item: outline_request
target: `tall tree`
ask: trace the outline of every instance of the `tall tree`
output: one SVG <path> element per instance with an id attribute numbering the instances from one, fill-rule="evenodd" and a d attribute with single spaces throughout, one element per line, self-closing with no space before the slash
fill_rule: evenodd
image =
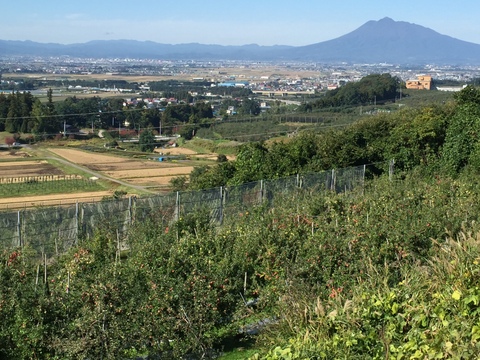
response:
<path id="1" fill-rule="evenodd" d="M 5 131 L 5 121 L 8 115 L 9 103 L 6 96 L 2 93 L 0 93 L 0 131 Z"/>
<path id="2" fill-rule="evenodd" d="M 20 123 L 22 115 L 22 105 L 21 105 L 19 93 L 14 94 L 12 92 L 9 96 L 9 106 L 7 116 L 5 123 L 5 131 L 12 133 L 20 131 L 20 127 L 21 123 Z"/>
<path id="3" fill-rule="evenodd" d="M 249 143 L 242 146 L 240 149 L 235 162 L 235 173 L 230 183 L 235 185 L 245 183 L 251 181 L 255 181 L 267 178 L 266 172 L 269 167 L 267 163 L 268 149 L 260 143 Z"/>
<path id="4" fill-rule="evenodd" d="M 155 146 L 155 138 L 152 130 L 150 128 L 143 131 L 142 131 L 139 137 L 139 143 L 141 151 L 146 152 L 151 152 L 154 150 Z"/>
<path id="5" fill-rule="evenodd" d="M 55 111 L 52 111 L 52 108 L 49 108 L 48 103 L 44 104 L 38 99 L 36 99 L 31 112 L 31 116 L 34 121 L 33 124 L 29 122 L 28 129 L 37 134 L 52 135 L 57 133 L 62 129 L 59 124 L 58 120 L 52 115 L 55 115 Z"/>
<path id="6" fill-rule="evenodd" d="M 243 115 L 251 115 L 255 116 L 259 114 L 260 112 L 260 107 L 257 101 L 247 98 L 242 101 L 242 104 L 239 109 L 239 113 Z"/>

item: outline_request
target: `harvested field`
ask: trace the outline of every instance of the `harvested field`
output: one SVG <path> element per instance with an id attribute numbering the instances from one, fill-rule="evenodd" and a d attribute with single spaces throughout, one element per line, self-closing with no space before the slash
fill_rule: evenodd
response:
<path id="1" fill-rule="evenodd" d="M 125 162 L 121 163 L 104 164 L 86 165 L 91 169 L 97 171 L 118 171 L 127 169 L 132 170 L 145 170 L 152 169 L 173 168 L 177 168 L 185 166 L 178 163 L 167 162 L 163 162 L 147 160 L 126 160 Z"/>
<path id="2" fill-rule="evenodd" d="M 31 155 L 26 152 L 22 151 L 14 150 L 10 150 L 12 151 L 0 151 L 0 159 L 3 160 L 9 160 L 23 158 L 27 158 L 31 156 Z"/>
<path id="3" fill-rule="evenodd" d="M 38 161 L 10 161 L 0 163 L 0 178 L 16 178 L 38 176 L 48 176 L 53 175 L 57 176 L 65 174 L 61 170 L 46 162 Z"/>
<path id="4" fill-rule="evenodd" d="M 195 155 L 198 153 L 194 151 L 186 148 L 174 147 L 170 147 L 168 148 L 161 148 L 155 149 L 155 153 L 160 153 L 164 155 Z"/>
<path id="5" fill-rule="evenodd" d="M 252 79 L 259 81 L 265 81 L 261 78 L 265 76 L 286 77 L 310 77 L 319 75 L 319 70 L 307 70 L 303 68 L 287 67 L 281 65 L 267 64 L 261 64 L 257 65 L 250 65 L 249 67 L 239 66 L 217 67 L 216 66 L 191 69 L 189 73 L 185 73 L 179 72 L 175 74 L 161 75 L 136 75 L 114 74 L 74 74 L 62 75 L 62 78 L 72 81 L 77 79 L 84 80 L 125 80 L 129 82 L 141 82 L 173 80 L 185 80 L 190 81 L 196 78 L 201 77 L 210 78 L 215 77 L 211 74 L 223 74 L 216 76 L 217 80 L 221 80 L 230 75 L 234 75 L 239 78 Z M 23 73 L 5 73 L 4 78 L 23 78 L 57 80 L 58 74 L 31 73 L 27 74 Z M 102 93 L 100 97 L 104 97 L 108 93 Z"/>
<path id="6" fill-rule="evenodd" d="M 122 179 L 137 178 L 147 178 L 165 176 L 184 175 L 189 174 L 193 170 L 193 166 L 185 166 L 181 167 L 168 167 L 153 169 L 144 169 L 117 171 L 106 171 L 105 174 L 114 178 Z"/>
<path id="7" fill-rule="evenodd" d="M 71 204 L 78 202 L 94 202 L 99 201 L 105 197 L 112 195 L 112 191 L 100 191 L 96 192 L 89 192 L 69 194 L 57 194 L 9 198 L 0 198 L 0 209 L 4 210 L 7 209 L 13 209 L 34 207 L 41 206 L 55 206 Z"/>
<path id="8" fill-rule="evenodd" d="M 58 194 L 54 191 L 48 195 L 34 195 L 42 193 L 42 189 L 52 190 L 48 183 L 54 180 L 62 180 L 77 179 L 77 175 L 66 175 L 63 171 L 44 160 L 40 161 L 24 160 L 19 157 L 2 157 L 0 163 L 0 185 L 5 186 L 27 186 L 22 184 L 26 182 L 31 195 L 25 197 L 23 190 L 17 192 L 16 196 L 8 192 L 3 195 L 8 197 L 0 197 L 0 210 L 26 208 L 40 206 L 55 206 L 71 204 L 77 202 L 87 202 L 98 201 L 107 196 L 112 196 L 112 191 L 95 191 L 91 188 L 81 188 L 74 192 L 69 192 L 68 186 L 64 193 Z M 136 186 L 144 186 L 152 188 L 156 188 L 160 191 L 168 190 L 171 179 L 178 176 L 184 176 L 190 174 L 193 169 L 191 162 L 173 161 L 155 161 L 143 159 L 137 159 L 90 152 L 69 148 L 49 148 L 51 152 L 67 160 L 73 164 L 78 164 L 111 178 L 118 179 Z M 169 148 L 168 150 L 162 149 L 164 154 L 177 155 L 197 155 L 193 150 L 178 148 Z M 36 186 L 40 189 L 36 192 Z"/>
<path id="9" fill-rule="evenodd" d="M 74 163 L 83 165 L 100 164 L 106 164 L 128 162 L 129 159 L 121 157 L 116 156 L 85 152 L 80 150 L 64 148 L 51 148 L 48 150 L 64 158 L 69 161 Z"/>
<path id="10" fill-rule="evenodd" d="M 62 148 L 53 148 L 49 150 L 73 163 L 79 164 L 93 170 L 104 174 L 109 177 L 128 182 L 134 185 L 154 186 L 159 185 L 164 186 L 169 183 L 170 179 L 177 176 L 188 175 L 194 169 L 190 164 L 184 165 L 179 162 L 164 162 L 140 159 L 123 158 L 117 156 L 93 153 L 89 153 L 81 150 Z M 192 150 L 180 148 L 169 148 L 168 151 L 175 152 L 175 155 L 196 154 Z M 161 150 L 166 154 L 165 148 Z"/>
<path id="11" fill-rule="evenodd" d="M 33 165 L 44 164 L 48 162 L 40 161 L 9 161 L 7 162 L 0 162 L 0 171 L 2 171 L 4 167 L 17 167 Z"/>
<path id="12" fill-rule="evenodd" d="M 19 167 L 11 168 L 2 168 L 0 172 L 0 178 L 9 177 L 9 178 L 16 177 L 27 177 L 31 176 L 52 175 L 62 175 L 63 173 L 62 171 L 50 165 L 51 166 L 33 166 L 18 168 Z"/>

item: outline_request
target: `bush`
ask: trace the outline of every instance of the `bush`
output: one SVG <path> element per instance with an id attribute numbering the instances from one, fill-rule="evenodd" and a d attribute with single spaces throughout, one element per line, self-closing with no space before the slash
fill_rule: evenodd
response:
<path id="1" fill-rule="evenodd" d="M 16 142 L 14 138 L 12 137 L 6 137 L 5 140 L 5 144 L 9 146 L 14 146 L 12 145 Z"/>

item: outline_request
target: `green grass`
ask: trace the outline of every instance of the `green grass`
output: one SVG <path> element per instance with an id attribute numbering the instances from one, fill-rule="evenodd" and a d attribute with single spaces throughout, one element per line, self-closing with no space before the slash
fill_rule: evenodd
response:
<path id="1" fill-rule="evenodd" d="M 250 349 L 237 348 L 218 357 L 217 359 L 222 360 L 242 360 L 247 359 L 252 356 L 256 354 L 258 351 Z"/>
<path id="2" fill-rule="evenodd" d="M 29 182 L 8 184 L 0 184 L 0 197 L 5 198 L 15 196 L 49 195 L 51 194 L 84 192 L 105 190 L 102 186 L 96 182 L 84 179 L 73 179 L 69 180 L 41 181 L 33 180 Z"/>
<path id="3" fill-rule="evenodd" d="M 404 90 L 402 99 L 396 103 L 411 107 L 422 107 L 426 105 L 435 103 L 439 104 L 453 100 L 453 93 L 449 92 L 440 91 L 434 90 Z"/>
<path id="4" fill-rule="evenodd" d="M 25 157 L 27 158 L 22 157 L 18 157 L 13 160 L 15 162 L 21 162 L 32 161 L 32 157 Z M 12 162 L 12 158 L 10 158 L 2 159 L 0 156 L 0 163 Z M 8 149 L 4 149 L 0 148 L 0 153 L 4 152 L 7 153 L 11 153 L 9 152 L 14 151 L 16 150 Z M 36 161 L 36 158 L 35 159 Z"/>
<path id="5" fill-rule="evenodd" d="M 215 153 L 228 155 L 232 155 L 237 153 L 238 147 L 242 144 L 241 142 L 225 140 L 216 140 L 201 138 L 196 137 L 189 141 L 186 141 L 182 146 L 196 152 L 200 154 L 211 153 Z"/>
<path id="6" fill-rule="evenodd" d="M 241 145 L 242 143 L 234 141 L 219 141 L 221 142 L 217 142 L 216 151 L 217 153 L 227 155 L 236 155 L 238 151 L 238 149 Z"/>
<path id="7" fill-rule="evenodd" d="M 223 360 L 244 360 L 256 354 L 259 350 L 255 348 L 255 339 L 252 337 L 235 336 L 231 336 L 224 339 L 220 345 L 222 352 L 220 356 L 216 359 Z"/>
<path id="8" fill-rule="evenodd" d="M 78 170 L 80 169 L 74 168 L 60 161 L 53 159 L 47 159 L 49 160 L 45 160 L 50 164 L 56 168 L 61 170 L 64 174 L 69 175 L 79 175 L 83 177 L 88 178 L 92 176 L 89 172 Z"/>
<path id="9" fill-rule="evenodd" d="M 215 143 L 213 140 L 200 138 L 193 138 L 192 140 L 186 141 L 182 146 L 186 148 L 194 151 L 200 154 L 206 154 L 214 152 L 215 148 Z"/>
<path id="10" fill-rule="evenodd" d="M 67 179 L 54 180 L 50 181 L 40 181 L 43 177 L 40 175 L 31 177 L 31 181 L 22 183 L 0 184 L 0 198 L 16 196 L 49 195 L 63 193 L 73 193 L 105 190 L 111 186 L 103 180 L 93 181 L 87 179 L 93 175 L 88 172 L 74 168 L 57 160 L 51 159 L 46 159 L 49 164 L 62 171 L 67 177 Z M 31 161 L 33 158 L 17 158 L 14 162 L 25 161 Z M 68 175 L 78 175 L 82 177 L 78 179 L 69 179 Z M 36 160 L 44 160 L 44 157 L 35 157 Z M 20 178 L 29 176 L 19 176 Z M 39 155 L 46 156 L 43 153 Z"/>
<path id="11" fill-rule="evenodd" d="M 0 144 L 5 144 L 5 138 L 8 137 L 13 136 L 9 133 L 4 131 L 2 132 L 0 132 Z"/>

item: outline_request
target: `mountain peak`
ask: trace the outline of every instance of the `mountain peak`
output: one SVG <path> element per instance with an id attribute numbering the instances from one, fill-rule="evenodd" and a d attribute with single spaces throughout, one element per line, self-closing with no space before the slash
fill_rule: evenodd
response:
<path id="1" fill-rule="evenodd" d="M 480 64 L 480 45 L 466 42 L 442 34 L 423 26 L 403 21 L 395 21 L 387 16 L 377 21 L 372 20 L 367 22 L 351 32 L 335 39 L 307 46 L 296 50 L 297 55 L 299 59 L 321 59 L 325 61 L 336 62 L 345 61 L 349 62 L 374 63 L 383 62 L 409 64 L 416 64 L 437 63 L 454 65 L 459 64 Z"/>
<path id="2" fill-rule="evenodd" d="M 191 44 L 161 44 L 148 41 L 131 41 L 126 45 L 125 41 L 94 41 L 83 44 L 62 45 L 0 40 L 0 53 L 8 55 L 21 55 L 52 56 L 65 55 L 83 57 L 103 57 L 107 58 L 118 57 L 173 59 L 185 59 L 194 60 L 199 59 L 256 60 L 292 60 L 326 62 L 374 63 L 413 64 L 443 64 L 456 65 L 461 64 L 480 65 L 480 45 L 459 40 L 439 33 L 423 26 L 403 21 L 396 21 L 388 17 L 378 20 L 368 21 L 355 30 L 338 38 L 315 44 L 300 47 L 280 46 L 261 46 L 253 44 L 241 46 L 230 46 Z"/>
<path id="3" fill-rule="evenodd" d="M 379 22 L 390 23 L 394 23 L 395 21 L 389 17 L 385 17 L 377 21 Z"/>

